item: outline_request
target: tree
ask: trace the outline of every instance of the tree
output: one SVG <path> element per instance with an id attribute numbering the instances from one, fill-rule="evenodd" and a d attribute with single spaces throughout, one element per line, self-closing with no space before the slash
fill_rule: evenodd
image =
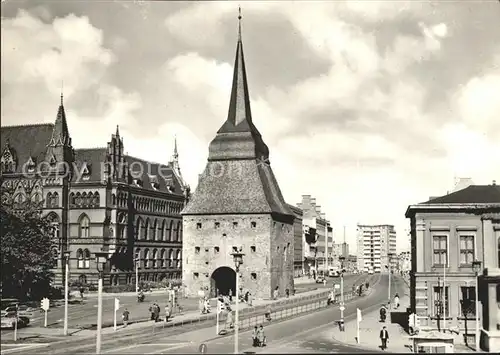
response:
<path id="1" fill-rule="evenodd" d="M 38 203 L 24 202 L 22 206 L 6 203 L 2 203 L 0 210 L 0 221 L 2 229 L 1 248 L 1 265 L 2 297 L 16 297 L 20 299 L 37 298 L 47 295 L 53 275 L 51 270 L 53 266 L 53 256 L 51 252 L 51 227 L 47 218 L 42 217 Z"/>

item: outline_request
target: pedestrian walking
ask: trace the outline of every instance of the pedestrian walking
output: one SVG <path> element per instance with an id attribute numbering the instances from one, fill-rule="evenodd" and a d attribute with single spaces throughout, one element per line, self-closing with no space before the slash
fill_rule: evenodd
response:
<path id="1" fill-rule="evenodd" d="M 262 347 L 266 345 L 266 338 L 264 332 L 263 326 L 261 324 L 257 331 L 258 346 Z"/>
<path id="2" fill-rule="evenodd" d="M 398 294 L 396 292 L 394 299 L 394 305 L 396 309 L 398 309 L 400 304 L 400 299 Z"/>
<path id="3" fill-rule="evenodd" d="M 166 324 L 169 320 L 169 319 L 171 316 L 172 311 L 171 304 L 167 304 L 169 305 L 166 305 L 165 310 L 165 322 Z"/>
<path id="4" fill-rule="evenodd" d="M 122 314 L 123 327 L 124 326 L 125 328 L 128 324 L 129 320 L 129 316 L 130 314 L 127 308 L 126 307 Z"/>
<path id="5" fill-rule="evenodd" d="M 386 326 L 383 326 L 382 330 L 380 332 L 381 345 L 381 349 L 383 350 L 387 349 L 387 345 L 389 337 L 388 330 L 387 332 Z"/>
<path id="6" fill-rule="evenodd" d="M 257 347 L 258 345 L 258 336 L 257 338 L 258 332 L 258 328 L 259 327 L 255 326 L 252 332 L 252 341 L 253 347 Z"/>
<path id="7" fill-rule="evenodd" d="M 273 293 L 273 296 L 274 300 L 278 299 L 279 295 L 279 288 L 277 285 Z"/>

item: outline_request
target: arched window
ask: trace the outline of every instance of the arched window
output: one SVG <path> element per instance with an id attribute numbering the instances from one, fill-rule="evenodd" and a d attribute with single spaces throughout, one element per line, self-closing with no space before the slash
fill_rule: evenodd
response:
<path id="1" fill-rule="evenodd" d="M 145 249 L 144 256 L 145 268 L 149 268 L 150 266 L 150 253 L 149 249 Z"/>
<path id="2" fill-rule="evenodd" d="M 52 207 L 52 194 L 50 191 L 48 194 L 47 192 L 46 201 L 46 207 L 48 208 Z"/>
<path id="3" fill-rule="evenodd" d="M 139 248 L 137 248 L 135 252 L 135 260 L 134 258 L 135 266 L 139 269 L 141 269 L 141 249 Z M 137 260 L 139 261 L 136 261 Z"/>
<path id="4" fill-rule="evenodd" d="M 83 192 L 81 196 L 81 205 L 83 206 L 87 206 L 88 204 L 88 200 L 87 193 L 85 192 Z"/>
<path id="5" fill-rule="evenodd" d="M 77 268 L 79 269 L 83 269 L 85 268 L 84 259 L 83 251 L 82 249 L 78 249 L 77 252 Z"/>
<path id="6" fill-rule="evenodd" d="M 116 204 L 116 195 L 114 194 L 111 195 L 111 200 L 112 200 L 111 202 L 114 207 Z"/>
<path id="7" fill-rule="evenodd" d="M 172 220 L 173 227 L 171 235 L 172 241 L 175 242 L 177 241 L 178 233 L 177 227 L 178 225 L 176 222 L 175 224 Z"/>
<path id="8" fill-rule="evenodd" d="M 97 192 L 96 191 L 93 195 L 93 199 L 92 202 L 91 202 L 94 207 L 99 207 L 100 205 L 100 194 Z"/>
<path id="9" fill-rule="evenodd" d="M 90 267 L 90 259 L 91 255 L 89 250 L 87 249 L 85 249 L 84 252 L 84 267 L 85 269 L 89 269 Z"/>
<path id="10" fill-rule="evenodd" d="M 183 222 L 179 221 L 177 223 L 176 237 L 176 241 L 179 242 L 181 241 L 182 237 L 181 238 L 182 234 L 182 223 Z"/>
<path id="11" fill-rule="evenodd" d="M 80 218 L 80 223 L 79 221 L 80 229 L 80 238 L 89 238 L 90 236 L 90 221 L 87 215 L 83 214 Z"/>
<path id="12" fill-rule="evenodd" d="M 69 204 L 72 206 L 76 205 L 75 204 L 75 195 L 72 191 L 69 196 Z"/>
<path id="13" fill-rule="evenodd" d="M 59 196 L 57 192 L 54 192 L 52 196 L 51 208 L 52 207 L 59 207 Z"/>
<path id="14" fill-rule="evenodd" d="M 176 253 L 176 268 L 181 268 L 181 259 L 182 261 L 181 251 L 179 248 Z"/>
<path id="15" fill-rule="evenodd" d="M 156 240 L 156 230 L 157 220 L 155 219 L 151 225 L 150 228 L 150 232 L 149 236 L 150 240 Z"/>
<path id="16" fill-rule="evenodd" d="M 138 217 L 136 222 L 135 231 L 135 240 L 139 240 L 140 239 L 141 227 L 142 223 L 142 219 L 139 217 Z"/>
<path id="17" fill-rule="evenodd" d="M 173 221 L 170 221 L 169 226 L 167 230 L 167 241 L 172 241 L 172 233 L 173 225 Z"/>
<path id="18" fill-rule="evenodd" d="M 151 259 L 152 261 L 152 266 L 153 268 L 157 268 L 157 249 L 154 249 L 152 253 Z"/>
<path id="19" fill-rule="evenodd" d="M 164 268 L 165 266 L 165 249 L 161 249 L 161 251 L 159 255 L 159 266 L 160 268 Z"/>
<path id="20" fill-rule="evenodd" d="M 173 262 L 174 258 L 174 254 L 173 249 L 170 249 L 169 252 L 169 258 L 168 267 L 171 268 L 174 266 Z"/>
<path id="21" fill-rule="evenodd" d="M 157 227 L 157 240 L 162 241 L 164 240 L 164 226 L 165 222 L 163 221 L 159 221 Z"/>
<path id="22" fill-rule="evenodd" d="M 146 218 L 146 220 L 144 224 L 143 222 L 142 230 L 142 234 L 141 239 L 143 240 L 147 240 L 149 224 L 149 219 Z"/>

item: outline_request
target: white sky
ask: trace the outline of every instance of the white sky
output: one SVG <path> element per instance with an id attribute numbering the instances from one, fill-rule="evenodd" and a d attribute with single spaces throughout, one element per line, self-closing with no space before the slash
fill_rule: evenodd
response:
<path id="1" fill-rule="evenodd" d="M 243 2 L 243 39 L 254 121 L 271 151 L 271 164 L 287 202 L 296 204 L 304 193 L 314 195 L 333 224 L 337 240 L 342 242 L 343 226 L 347 226 L 347 240 L 353 253 L 356 223 L 396 224 L 399 250 L 407 248 L 405 211 L 408 206 L 452 189 L 454 176 L 471 177 L 478 185 L 500 180 L 500 36 L 498 29 L 499 2 L 467 2 L 341 1 L 329 2 Z M 76 147 L 105 146 L 118 123 L 129 155 L 166 163 L 171 156 L 174 134 L 178 139 L 182 173 L 193 188 L 207 160 L 208 144 L 226 118 L 236 43 L 237 3 L 231 2 L 27 2 L 2 2 L 1 85 L 2 125 L 55 121 L 62 80 L 70 132 Z"/>

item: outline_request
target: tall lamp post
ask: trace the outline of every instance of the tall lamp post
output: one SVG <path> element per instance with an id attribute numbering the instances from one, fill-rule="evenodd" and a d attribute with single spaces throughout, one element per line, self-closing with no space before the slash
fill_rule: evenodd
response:
<path id="1" fill-rule="evenodd" d="M 102 303 L 103 281 L 103 274 L 105 265 L 108 259 L 108 252 L 96 252 L 95 254 L 97 269 L 99 274 L 98 279 L 98 312 L 97 323 L 96 346 L 96 354 L 101 354 L 101 342 L 102 320 Z"/>
<path id="2" fill-rule="evenodd" d="M 478 292 L 479 284 L 479 274 L 481 270 L 481 261 L 477 260 L 476 260 L 472 262 L 472 267 L 475 274 L 476 279 L 475 296 L 475 317 L 476 315 L 475 324 L 476 328 L 475 335 L 475 344 L 476 352 L 480 351 L 480 339 L 479 310 L 479 290 Z"/>
<path id="3" fill-rule="evenodd" d="M 390 308 L 391 302 L 391 272 L 392 274 L 391 265 L 391 259 L 392 255 L 390 252 L 388 255 L 388 263 L 386 267 L 387 267 L 388 271 L 388 304 Z"/>
<path id="4" fill-rule="evenodd" d="M 140 294 L 139 293 L 139 276 L 138 278 L 139 270 L 139 265 L 140 259 L 137 255 L 134 260 L 135 270 L 135 283 L 136 295 Z"/>
<path id="5" fill-rule="evenodd" d="M 339 260 L 341 264 L 340 277 L 340 283 L 341 295 L 340 306 L 339 308 L 341 313 L 340 326 L 340 331 L 344 332 L 344 311 L 345 307 L 344 302 L 344 263 L 345 257 L 340 255 Z"/>
<path id="6" fill-rule="evenodd" d="M 68 314 L 69 292 L 69 263 L 70 251 L 66 251 L 63 253 L 65 265 L 65 295 L 64 316 L 64 336 L 68 336 Z"/>
<path id="7" fill-rule="evenodd" d="M 244 254 L 241 252 L 241 248 L 239 252 L 230 253 L 233 257 L 235 265 L 236 275 L 236 283 L 235 288 L 236 286 L 235 294 L 236 298 L 235 321 L 235 331 L 234 354 L 239 354 L 238 348 L 239 348 L 238 344 L 239 328 L 239 269 L 243 262 L 243 258 Z"/>

